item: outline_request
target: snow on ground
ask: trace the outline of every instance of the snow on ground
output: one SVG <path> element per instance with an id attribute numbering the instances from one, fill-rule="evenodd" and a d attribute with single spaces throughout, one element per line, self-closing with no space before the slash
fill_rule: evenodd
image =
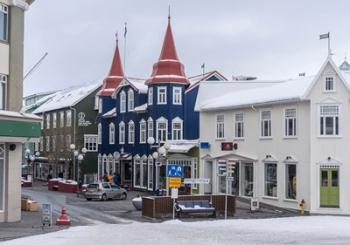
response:
<path id="1" fill-rule="evenodd" d="M 85 226 L 75 227 L 57 232 L 48 234 L 23 238 L 10 241 L 3 243 L 8 245 L 31 244 L 46 244 L 55 245 L 82 244 L 86 245 L 95 244 L 140 244 L 144 245 L 153 244 L 174 244 L 178 245 L 197 244 L 205 245 L 208 244 L 265 244 L 350 244 L 350 217 L 324 216 L 306 216 L 304 217 L 293 217 L 289 218 L 230 220 L 183 222 L 177 220 L 160 223 L 134 223 L 128 224 Z"/>

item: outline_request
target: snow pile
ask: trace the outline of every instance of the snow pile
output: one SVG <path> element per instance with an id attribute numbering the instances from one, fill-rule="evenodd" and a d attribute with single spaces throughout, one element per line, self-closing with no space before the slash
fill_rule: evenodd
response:
<path id="1" fill-rule="evenodd" d="M 12 245 L 27 244 L 48 244 L 52 245 L 81 244 L 87 245 L 94 244 L 140 244 L 144 245 L 155 244 L 172 244 L 180 245 L 199 244 L 203 245 L 222 244 L 304 244 L 350 244 L 350 217 L 314 216 L 309 217 L 278 218 L 274 219 L 226 220 L 194 222 L 182 222 L 177 220 L 160 223 L 139 223 L 108 225 L 102 225 L 83 227 L 76 227 L 54 233 L 24 238 L 6 242 L 4 244 Z"/>

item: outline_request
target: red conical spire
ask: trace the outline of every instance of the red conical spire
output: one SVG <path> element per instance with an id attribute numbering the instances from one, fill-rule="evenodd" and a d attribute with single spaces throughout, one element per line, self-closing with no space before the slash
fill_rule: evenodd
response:
<path id="1" fill-rule="evenodd" d="M 108 76 L 104 79 L 102 88 L 101 89 L 98 94 L 100 96 L 111 96 L 116 88 L 118 87 L 124 76 L 120 55 L 118 44 L 118 36 L 116 33 L 116 47 L 111 67 Z"/>
<path id="2" fill-rule="evenodd" d="M 177 54 L 171 26 L 170 19 L 170 13 L 168 19 L 168 24 L 160 56 L 158 61 L 153 66 L 153 71 L 151 76 L 146 82 L 147 84 L 162 83 L 174 83 L 189 84 L 189 82 L 185 75 L 184 68 L 183 64 L 179 60 Z"/>

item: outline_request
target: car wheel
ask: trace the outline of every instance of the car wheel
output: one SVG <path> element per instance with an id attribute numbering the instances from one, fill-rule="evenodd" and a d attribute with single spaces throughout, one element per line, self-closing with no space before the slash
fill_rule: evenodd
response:
<path id="1" fill-rule="evenodd" d="M 86 198 L 87 201 L 91 201 L 93 199 L 89 198 Z"/>
<path id="2" fill-rule="evenodd" d="M 125 193 L 124 192 L 121 196 L 121 200 L 126 200 L 127 198 L 127 194 Z"/>
<path id="3" fill-rule="evenodd" d="M 106 194 L 103 194 L 101 198 L 102 201 L 107 201 L 107 199 L 108 199 Z"/>

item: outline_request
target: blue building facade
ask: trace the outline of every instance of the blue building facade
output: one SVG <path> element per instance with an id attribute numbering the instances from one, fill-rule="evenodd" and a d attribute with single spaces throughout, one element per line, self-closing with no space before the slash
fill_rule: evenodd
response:
<path id="1" fill-rule="evenodd" d="M 158 61 L 154 64 L 151 76 L 147 79 L 139 79 L 124 76 L 120 60 L 118 46 L 115 53 L 110 74 L 105 80 L 99 95 L 99 115 L 97 119 L 99 123 L 99 159 L 98 163 L 99 175 L 115 172 L 120 175 L 122 185 L 141 190 L 153 191 L 166 188 L 165 173 L 167 164 L 183 165 L 185 178 L 194 178 L 199 176 L 198 155 L 199 121 L 199 113 L 194 111 L 195 102 L 200 82 L 206 80 L 227 80 L 222 75 L 215 71 L 190 78 L 186 77 L 183 64 L 178 59 L 171 27 L 169 19 L 161 53 Z M 183 186 L 179 189 L 184 193 L 192 192 L 198 187 L 192 186 Z M 163 147 L 165 153 L 158 149 Z"/>

